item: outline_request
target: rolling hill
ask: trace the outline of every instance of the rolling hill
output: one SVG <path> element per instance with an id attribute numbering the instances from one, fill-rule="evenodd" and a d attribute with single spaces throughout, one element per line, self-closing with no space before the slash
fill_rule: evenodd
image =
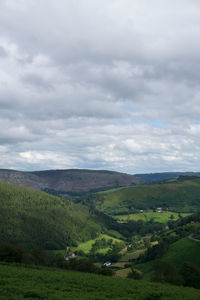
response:
<path id="1" fill-rule="evenodd" d="M 127 186 L 139 184 L 143 184 L 144 180 L 128 174 L 110 171 L 85 170 L 81 169 L 57 170 L 40 171 L 32 172 L 24 172 L 12 170 L 6 170 L 0 169 L 0 181 L 7 182 L 13 184 L 39 190 L 44 190 L 50 192 L 58 193 L 77 192 L 84 192 L 92 190 L 97 190 L 106 189 L 123 186 Z"/>
<path id="2" fill-rule="evenodd" d="M 135 212 L 139 210 L 155 209 L 157 207 L 162 207 L 163 209 L 167 209 L 182 212 L 194 212 L 200 210 L 200 178 L 183 176 L 176 180 L 172 180 L 162 183 L 153 184 L 149 185 L 143 185 L 131 187 L 125 187 L 102 192 L 97 193 L 94 197 L 96 197 L 96 207 L 100 210 L 112 215 L 113 214 L 121 214 Z"/>
<path id="3" fill-rule="evenodd" d="M 47 194 L 47 193 L 13 185 L 6 183 L 0 182 L 0 242 L 9 242 L 13 244 L 17 244 L 26 245 L 30 247 L 37 245 L 47 249 L 62 249 L 66 247 L 66 245 L 73 245 L 80 241 L 85 241 L 95 237 L 103 230 L 104 226 L 103 222 L 98 217 L 93 214 L 85 207 L 81 205 L 77 205 L 57 197 Z"/>
<path id="4" fill-rule="evenodd" d="M 178 177 L 183 175 L 188 176 L 200 176 L 200 173 L 198 172 L 164 172 L 160 173 L 155 173 L 137 174 L 133 175 L 135 176 L 142 179 L 147 183 L 150 183 L 164 181 L 170 179 L 177 179 Z"/>
<path id="5" fill-rule="evenodd" d="M 182 238 L 175 242 L 170 245 L 167 251 L 163 256 L 158 259 L 151 260 L 147 262 L 139 264 L 135 264 L 135 268 L 136 268 L 143 272 L 144 279 L 149 280 L 150 280 L 151 277 L 153 272 L 153 265 L 158 261 L 165 261 L 169 263 L 174 266 L 179 271 L 184 262 L 190 263 L 200 268 L 200 259 L 199 255 L 200 251 L 200 243 L 191 240 L 187 237 L 184 238 Z"/>

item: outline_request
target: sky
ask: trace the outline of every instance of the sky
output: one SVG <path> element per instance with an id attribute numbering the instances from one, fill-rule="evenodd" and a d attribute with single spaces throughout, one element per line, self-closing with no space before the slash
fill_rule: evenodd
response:
<path id="1" fill-rule="evenodd" d="M 0 0 L 0 168 L 32 171 L 37 170 L 79 168 L 113 170 L 132 174 L 171 171 L 200 171 L 200 0 L 58 0 Z"/>

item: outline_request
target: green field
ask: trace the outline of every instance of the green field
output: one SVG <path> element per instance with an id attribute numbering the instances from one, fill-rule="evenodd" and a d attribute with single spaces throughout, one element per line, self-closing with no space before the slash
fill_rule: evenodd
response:
<path id="1" fill-rule="evenodd" d="M 149 221 L 154 220 L 155 222 L 166 223 L 170 220 L 171 220 L 171 215 L 173 215 L 173 220 L 175 220 L 179 219 L 179 214 L 175 212 L 165 211 L 161 213 L 150 211 L 148 212 L 143 212 L 139 213 L 114 216 L 114 218 L 120 222 L 125 222 L 134 220 L 135 221 L 142 220 L 146 222 Z M 181 216 L 184 217 L 191 214 L 187 213 L 181 213 Z"/>
<path id="2" fill-rule="evenodd" d="M 163 284 L 151 283 L 143 281 L 136 281 L 129 279 L 112 278 L 104 276 L 74 272 L 62 271 L 50 269 L 49 270 L 41 269 L 26 268 L 12 265 L 0 264 L 0 300 L 19 300 L 26 299 L 30 300 L 34 299 L 57 300 L 102 300 L 106 299 L 125 300 L 131 300 L 135 299 L 140 300 L 151 299 L 176 300 L 180 299 L 185 300 L 200 300 L 200 291 L 192 288 L 186 288 Z"/>
<path id="3" fill-rule="evenodd" d="M 138 258 L 140 254 L 144 253 L 146 249 L 141 249 L 139 250 L 131 251 L 127 251 L 122 257 L 120 260 L 122 262 L 127 262 L 128 264 L 129 260 L 130 259 L 134 259 Z"/>
<path id="4" fill-rule="evenodd" d="M 99 193 L 96 194 L 98 198 L 96 204 L 97 208 L 111 215 L 121 214 L 130 212 L 131 214 L 134 210 L 143 209 L 152 209 L 158 207 L 168 208 L 171 210 L 176 210 L 182 212 L 190 212 L 197 211 L 200 207 L 200 178 L 196 179 L 184 180 L 175 180 L 171 182 L 136 186 L 127 187 L 115 189 Z"/>
<path id="5" fill-rule="evenodd" d="M 93 244 L 94 244 L 96 240 L 99 240 L 103 238 L 106 240 L 108 240 L 112 239 L 114 244 L 115 242 L 119 243 L 123 243 L 123 241 L 115 238 L 106 234 L 101 234 L 95 239 L 94 239 L 87 241 L 83 243 L 81 243 L 75 248 L 74 246 L 72 249 L 73 251 L 78 250 L 78 251 L 82 251 L 87 254 L 89 253 L 91 249 Z M 107 252 L 107 251 L 111 249 L 109 248 L 103 248 L 105 249 L 100 249 L 99 248 L 98 253 L 102 253 L 103 254 Z"/>
<path id="6" fill-rule="evenodd" d="M 131 270 L 131 268 L 123 268 L 123 269 L 116 271 L 115 276 L 115 277 L 126 278 L 129 273 Z"/>

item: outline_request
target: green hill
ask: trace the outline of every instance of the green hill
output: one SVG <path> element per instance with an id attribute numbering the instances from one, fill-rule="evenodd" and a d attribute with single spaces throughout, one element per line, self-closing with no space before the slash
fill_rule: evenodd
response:
<path id="1" fill-rule="evenodd" d="M 47 270 L 38 268 L 38 269 L 20 267 L 12 265 L 0 264 L 0 277 L 2 278 L 0 286 L 0 295 L 1 300 L 16 299 L 14 300 L 30 299 L 40 299 L 59 300 L 70 299 L 91 300 L 118 299 L 122 300 L 135 299 L 139 300 L 162 299 L 176 300 L 180 299 L 185 300 L 196 300 L 200 299 L 200 290 L 183 287 L 179 287 L 167 284 L 150 283 L 148 282 L 129 279 L 112 278 L 100 275 L 86 274 L 76 272 L 60 271 L 52 269 Z"/>
<path id="2" fill-rule="evenodd" d="M 196 266 L 200 267 L 200 255 L 199 257 L 200 249 L 200 243 L 189 239 L 190 238 L 186 237 L 175 242 L 170 245 L 167 251 L 163 256 L 158 259 L 152 260 L 145 263 L 140 264 L 136 264 L 135 267 L 143 272 L 144 278 L 149 280 L 152 274 L 152 268 L 156 261 L 160 260 L 169 262 L 170 263 L 179 270 L 185 261 L 186 262 L 191 263 Z"/>
<path id="3" fill-rule="evenodd" d="M 170 179 L 176 179 L 180 176 L 200 176 L 200 173 L 198 172 L 163 172 L 161 173 L 154 173 L 138 174 L 134 174 L 135 176 L 144 180 L 145 180 L 146 183 L 158 182 Z"/>
<path id="4" fill-rule="evenodd" d="M 180 267 L 184 261 L 186 261 L 194 264 L 200 266 L 200 243 L 192 240 L 191 241 L 188 237 L 181 239 L 174 243 L 170 245 L 168 251 L 163 255 L 162 259 L 165 260 L 169 261 L 175 265 L 176 267 Z"/>
<path id="5" fill-rule="evenodd" d="M 164 183 L 126 187 L 110 190 L 111 191 L 100 192 L 95 195 L 96 199 L 96 205 L 98 209 L 103 211 L 109 214 L 119 214 L 135 212 L 138 210 L 154 209 L 158 207 L 167 208 L 173 211 L 173 210 L 183 212 L 191 212 L 196 211 L 200 209 L 200 178 L 190 179 L 180 178 L 180 180 L 174 180 Z"/>
<path id="6" fill-rule="evenodd" d="M 94 238 L 103 230 L 103 223 L 84 206 L 74 204 L 70 202 L 43 192 L 0 182 L 0 242 L 9 242 L 15 244 L 19 244 L 26 245 L 30 247 L 37 245 L 47 249 L 62 249 L 66 247 L 66 245 L 76 245 L 76 242 L 85 241 L 89 239 Z"/>

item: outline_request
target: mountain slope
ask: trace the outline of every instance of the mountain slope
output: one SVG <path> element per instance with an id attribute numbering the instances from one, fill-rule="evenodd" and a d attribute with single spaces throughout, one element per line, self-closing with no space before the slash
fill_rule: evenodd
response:
<path id="1" fill-rule="evenodd" d="M 76 243 L 76 241 L 83 241 L 92 238 L 103 230 L 103 225 L 96 216 L 90 213 L 87 208 L 80 205 L 76 205 L 69 202 L 43 192 L 0 182 L 0 242 L 9 242 L 15 244 L 22 244 L 30 247 L 37 245 L 47 249 L 62 249 L 69 245 Z"/>
<path id="2" fill-rule="evenodd" d="M 93 190 L 105 189 L 122 186 L 128 186 L 133 185 L 140 184 L 144 182 L 144 180 L 128 174 L 116 172 L 108 171 L 85 170 L 77 169 L 67 170 L 55 170 L 32 172 L 24 172 L 12 170 L 0 170 L 0 181 L 2 181 L 35 189 L 44 190 L 48 191 L 49 190 L 59 192 L 83 192 Z"/>

